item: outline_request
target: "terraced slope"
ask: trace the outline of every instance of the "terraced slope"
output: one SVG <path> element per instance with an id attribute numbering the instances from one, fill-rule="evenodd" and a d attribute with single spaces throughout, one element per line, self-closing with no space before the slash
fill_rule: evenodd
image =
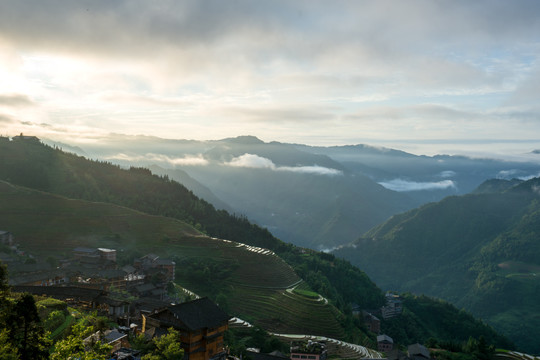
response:
<path id="1" fill-rule="evenodd" d="M 73 248 L 80 246 L 116 248 L 121 253 L 129 252 L 142 254 L 151 252 L 177 260 L 178 273 L 177 282 L 200 295 L 216 296 L 217 291 L 225 293 L 232 313 L 251 320 L 256 324 L 270 331 L 289 333 L 302 333 L 342 338 L 345 333 L 339 321 L 341 314 L 324 300 L 311 299 L 286 290 L 303 282 L 288 264 L 271 251 L 230 241 L 207 237 L 182 221 L 163 217 L 149 215 L 123 207 L 109 204 L 70 199 L 0 182 L 0 229 L 7 229 L 15 234 L 16 240 L 27 252 L 44 257 L 60 253 L 68 256 Z M 201 279 L 194 273 L 181 274 L 185 264 L 196 264 L 204 266 L 215 266 L 226 271 L 214 271 Z"/>

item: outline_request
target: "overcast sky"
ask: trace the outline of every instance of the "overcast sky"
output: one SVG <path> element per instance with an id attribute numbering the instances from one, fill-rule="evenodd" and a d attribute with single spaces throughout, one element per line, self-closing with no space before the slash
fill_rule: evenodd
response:
<path id="1" fill-rule="evenodd" d="M 22 132 L 62 140 L 91 140 L 110 133 L 141 134 L 184 139 L 214 139 L 251 134 L 262 139 L 322 145 L 368 143 L 403 148 L 436 144 L 441 152 L 449 144 L 496 149 L 501 143 L 526 145 L 522 148 L 540 149 L 540 0 L 442 1 L 312 1 L 200 1 L 97 1 L 1 0 L 0 7 L 0 135 L 14 135 Z"/>

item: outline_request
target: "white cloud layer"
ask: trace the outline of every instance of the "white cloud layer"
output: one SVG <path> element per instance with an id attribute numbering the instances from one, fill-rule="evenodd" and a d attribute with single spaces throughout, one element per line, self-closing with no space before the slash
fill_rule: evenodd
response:
<path id="1" fill-rule="evenodd" d="M 388 189 L 399 192 L 419 191 L 432 190 L 442 190 L 452 188 L 456 188 L 455 182 L 451 180 L 445 180 L 437 182 L 419 182 L 409 181 L 401 179 L 395 179 L 388 181 L 380 182 L 378 183 Z"/>
<path id="2" fill-rule="evenodd" d="M 150 153 L 143 155 L 132 155 L 121 153 L 103 157 L 107 160 L 115 160 L 135 162 L 151 162 L 171 165 L 174 166 L 203 166 L 208 164 L 208 160 L 204 159 L 202 155 L 181 157 L 177 158 L 168 156 L 167 155 Z"/>
<path id="3" fill-rule="evenodd" d="M 281 171 L 311 174 L 332 176 L 344 174 L 339 170 L 316 165 L 310 166 L 297 166 L 293 167 L 287 166 L 277 166 L 269 159 L 253 154 L 246 153 L 238 157 L 233 158 L 230 162 L 226 163 L 225 165 L 236 167 L 267 169 L 275 171 Z"/>
<path id="4" fill-rule="evenodd" d="M 440 177 L 443 178 L 450 178 L 456 176 L 457 173 L 455 171 L 449 170 L 445 170 L 447 171 L 443 171 L 437 175 Z"/>

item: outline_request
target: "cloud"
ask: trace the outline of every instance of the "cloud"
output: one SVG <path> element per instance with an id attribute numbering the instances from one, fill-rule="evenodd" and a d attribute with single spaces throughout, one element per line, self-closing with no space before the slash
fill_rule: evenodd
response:
<path id="1" fill-rule="evenodd" d="M 379 182 L 379 184 L 388 189 L 399 192 L 417 191 L 432 190 L 442 190 L 451 188 L 456 189 L 456 185 L 454 181 L 450 180 L 445 180 L 437 182 L 419 182 L 409 181 L 401 179 L 395 179 L 389 181 L 383 182 Z"/>
<path id="2" fill-rule="evenodd" d="M 14 121 L 11 117 L 3 114 L 0 114 L 0 123 L 13 123 Z"/>
<path id="3" fill-rule="evenodd" d="M 515 138 L 539 132 L 536 120 L 540 113 L 537 105 L 539 52 L 538 43 L 540 3 L 526 0 L 433 1 L 423 0 L 389 3 L 378 1 L 295 1 L 279 0 L 270 2 L 197 0 L 151 2 L 142 0 L 91 1 L 29 0 L 5 0 L 0 2 L 0 78 L 6 79 L 7 92 L 28 94 L 26 100 L 39 101 L 41 112 L 17 117 L 72 128 L 87 127 L 99 132 L 145 133 L 163 137 L 216 138 L 238 135 L 239 129 L 255 129 L 264 123 L 263 135 L 281 141 L 293 134 L 297 139 L 346 139 L 400 138 L 411 133 L 420 138 L 433 138 L 434 134 L 450 133 L 450 137 L 471 136 L 491 138 L 509 134 Z M 507 127 L 515 119 L 528 122 L 527 128 Z M 494 111 L 502 104 L 516 107 L 498 113 Z M 374 103 L 381 105 L 377 108 L 366 107 Z"/>
<path id="4" fill-rule="evenodd" d="M 231 107 L 219 109 L 220 113 L 236 119 L 240 118 L 248 121 L 263 122 L 268 122 L 272 123 L 279 122 L 311 122 L 328 121 L 332 120 L 335 116 L 331 108 L 322 106 L 311 106 L 306 104 L 302 106 L 297 105 L 269 106 L 264 104 L 259 107 Z"/>
<path id="5" fill-rule="evenodd" d="M 267 169 L 275 171 L 293 172 L 309 174 L 333 176 L 344 174 L 339 170 L 316 165 L 310 166 L 297 166 L 293 167 L 287 166 L 276 166 L 270 159 L 258 156 L 258 155 L 246 153 L 238 157 L 234 158 L 229 162 L 225 163 L 225 165 L 236 167 Z"/>
<path id="6" fill-rule="evenodd" d="M 225 165 L 236 167 L 257 168 L 262 168 L 275 169 L 276 167 L 274 163 L 269 159 L 252 154 L 247 153 L 233 159 Z"/>
<path id="7" fill-rule="evenodd" d="M 180 158 L 176 158 L 167 156 L 168 155 L 150 153 L 143 155 L 131 155 L 123 153 L 118 153 L 120 154 L 111 155 L 103 157 L 104 159 L 109 160 L 115 160 L 135 162 L 149 162 L 164 163 L 175 166 L 203 166 L 208 164 L 208 161 L 200 154 L 196 156 L 188 156 Z"/>
<path id="8" fill-rule="evenodd" d="M 333 176 L 336 175 L 341 175 L 344 173 L 340 170 L 315 165 L 313 166 L 307 166 L 285 167 L 277 167 L 276 170 L 279 171 L 285 171 L 310 174 L 325 175 Z"/>
<path id="9" fill-rule="evenodd" d="M 447 178 L 454 177 L 457 173 L 455 171 L 449 170 L 445 170 L 447 171 L 443 171 L 437 175 L 442 178 Z"/>
<path id="10" fill-rule="evenodd" d="M 34 106 L 35 104 L 27 95 L 21 94 L 0 94 L 0 106 L 15 107 L 23 107 Z"/>
<path id="11" fill-rule="evenodd" d="M 173 98 L 167 98 L 152 96 L 147 96 L 125 92 L 108 92 L 110 93 L 101 94 L 100 97 L 103 100 L 107 102 L 128 104 L 132 105 L 155 106 L 164 106 L 169 107 L 184 106 L 192 103 L 183 99 Z"/>
<path id="12" fill-rule="evenodd" d="M 518 177 L 518 179 L 526 181 L 531 179 L 540 177 L 540 173 L 535 173 L 537 174 L 526 175 L 528 176 L 522 176 Z"/>
<path id="13" fill-rule="evenodd" d="M 521 171 L 517 169 L 512 169 L 508 170 L 500 170 L 496 177 L 502 179 L 510 179 L 514 177 Z"/>

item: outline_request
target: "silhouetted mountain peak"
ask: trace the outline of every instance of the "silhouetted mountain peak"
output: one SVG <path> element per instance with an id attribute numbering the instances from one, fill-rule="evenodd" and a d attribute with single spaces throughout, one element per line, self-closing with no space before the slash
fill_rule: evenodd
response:
<path id="1" fill-rule="evenodd" d="M 240 136 L 232 138 L 228 138 L 221 140 L 223 141 L 231 143 L 244 144 L 264 144 L 264 141 L 263 141 L 259 139 L 255 136 L 247 135 L 243 135 L 245 136 Z"/>

